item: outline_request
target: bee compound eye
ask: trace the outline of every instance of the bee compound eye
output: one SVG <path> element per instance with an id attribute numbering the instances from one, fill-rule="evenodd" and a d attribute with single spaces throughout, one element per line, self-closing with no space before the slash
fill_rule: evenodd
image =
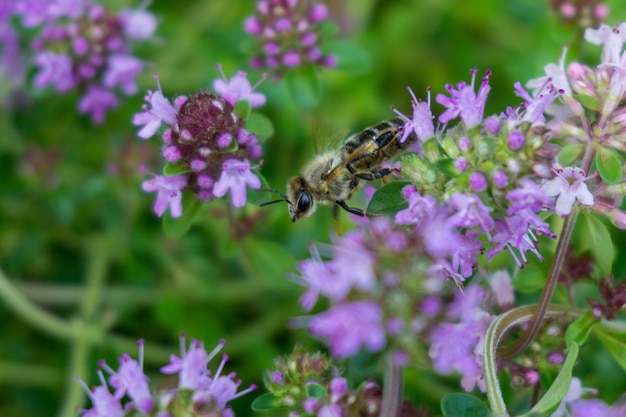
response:
<path id="1" fill-rule="evenodd" d="M 305 191 L 301 193 L 297 203 L 297 210 L 300 214 L 301 213 L 308 211 L 311 207 L 312 203 L 312 198 L 309 192 Z"/>

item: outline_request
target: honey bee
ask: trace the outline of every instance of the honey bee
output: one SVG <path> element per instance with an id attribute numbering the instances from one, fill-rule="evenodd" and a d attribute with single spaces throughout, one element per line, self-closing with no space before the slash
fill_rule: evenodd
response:
<path id="1" fill-rule="evenodd" d="M 318 155 L 302 169 L 301 175 L 288 180 L 286 194 L 276 192 L 283 198 L 261 204 L 263 206 L 279 202 L 287 202 L 291 222 L 311 216 L 316 210 L 318 204 L 335 204 L 350 213 L 361 216 L 366 214 L 362 209 L 351 207 L 346 203 L 360 186 L 361 180 L 371 181 L 382 178 L 392 173 L 392 168 L 381 168 L 381 164 L 392 159 L 410 148 L 418 139 L 413 131 L 402 144 L 399 139 L 403 136 L 404 121 L 399 117 L 383 121 L 347 138 L 340 150 L 328 151 Z"/>

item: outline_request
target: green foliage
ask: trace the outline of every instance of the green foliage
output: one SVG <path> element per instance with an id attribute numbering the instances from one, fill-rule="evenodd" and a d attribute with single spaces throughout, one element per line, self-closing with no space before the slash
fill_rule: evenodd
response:
<path id="1" fill-rule="evenodd" d="M 622 164 L 619 157 L 615 152 L 608 148 L 603 146 L 596 146 L 596 154 L 595 163 L 599 173 L 604 182 L 608 184 L 617 184 L 622 178 Z"/>
<path id="2" fill-rule="evenodd" d="M 491 412 L 486 404 L 471 395 L 463 393 L 454 393 L 448 395 L 441 400 L 441 409 L 444 417 L 487 417 L 491 416 Z"/>
<path id="3" fill-rule="evenodd" d="M 408 207 L 408 204 L 402 195 L 402 189 L 409 184 L 409 182 L 403 181 L 393 181 L 378 189 L 370 201 L 367 208 L 367 213 L 373 215 L 393 214 Z"/>

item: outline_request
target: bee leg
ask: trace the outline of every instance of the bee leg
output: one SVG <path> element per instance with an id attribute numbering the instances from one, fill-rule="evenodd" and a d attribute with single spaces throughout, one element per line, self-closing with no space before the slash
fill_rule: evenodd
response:
<path id="1" fill-rule="evenodd" d="M 371 181 L 382 178 L 392 173 L 392 169 L 387 168 L 383 168 L 379 170 L 372 172 L 355 174 L 356 177 L 362 179 L 366 180 Z"/>
<path id="2" fill-rule="evenodd" d="M 335 200 L 335 203 L 342 208 L 350 213 L 360 216 L 365 216 L 365 212 L 361 209 L 357 208 L 352 208 L 347 205 L 343 200 Z"/>
<path id="3" fill-rule="evenodd" d="M 338 205 L 334 205 L 332 211 L 334 221 L 339 219 L 339 214 L 338 210 L 339 206 Z"/>

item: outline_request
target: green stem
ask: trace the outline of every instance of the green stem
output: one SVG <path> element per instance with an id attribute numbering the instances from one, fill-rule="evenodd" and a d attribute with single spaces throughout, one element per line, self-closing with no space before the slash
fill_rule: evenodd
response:
<path id="1" fill-rule="evenodd" d="M 89 242 L 87 249 L 87 267 L 85 277 L 85 288 L 81 306 L 81 315 L 87 328 L 92 322 L 101 328 L 103 323 L 99 323 L 98 315 L 102 300 L 102 295 L 105 284 L 110 257 L 108 242 L 100 236 Z M 88 376 L 90 372 L 87 368 L 88 355 L 92 342 L 89 338 L 79 332 L 72 340 L 66 382 L 66 387 L 61 406 L 57 414 L 60 417 L 70 417 L 76 414 L 76 408 L 85 401 L 85 396 L 80 385 L 73 378 L 78 377 L 84 380 L 89 380 Z"/>
<path id="2" fill-rule="evenodd" d="M 508 346 L 499 349 L 498 354 L 503 357 L 509 357 L 517 354 L 521 352 L 530 344 L 537 334 L 543 321 L 546 312 L 550 304 L 561 271 L 563 266 L 569 244 L 578 214 L 577 204 L 572 210 L 569 216 L 566 217 L 557 245 L 552 263 L 549 272 L 547 282 L 543 289 L 536 309 L 528 327 L 520 338 L 514 343 Z M 582 169 L 587 173 L 591 166 L 595 153 L 594 143 L 590 140 L 587 144 L 583 158 Z"/>
<path id="3" fill-rule="evenodd" d="M 88 357 L 88 353 L 91 343 L 86 339 L 77 336 L 72 345 L 71 349 L 66 377 L 65 379 L 66 387 L 61 406 L 57 414 L 60 417 L 74 417 L 76 414 L 76 409 L 82 406 L 85 400 L 85 395 L 80 386 L 74 379 L 77 376 L 86 381 L 88 373 L 87 367 Z"/>
<path id="4" fill-rule="evenodd" d="M 388 354 L 385 363 L 385 368 L 383 392 L 381 407 L 380 417 L 395 417 L 399 416 L 403 400 L 403 367 L 396 364 L 391 354 Z"/>
<path id="5" fill-rule="evenodd" d="M 93 341 L 98 341 L 102 340 L 103 336 L 101 329 L 85 326 L 81 323 L 71 323 L 61 319 L 38 307 L 20 293 L 11 282 L 1 269 L 0 271 L 0 298 L 4 301 L 6 306 L 18 316 L 43 332 L 52 336 L 62 339 L 72 340 L 79 336 L 87 338 Z"/>
<path id="6" fill-rule="evenodd" d="M 488 400 L 494 417 L 501 417 L 508 416 L 497 374 L 498 370 L 497 361 L 497 349 L 501 339 L 508 331 L 512 327 L 523 322 L 534 319 L 538 306 L 524 306 L 509 311 L 496 317 L 489 327 L 485 336 L 484 347 L 484 351 L 483 368 Z M 543 313 L 550 317 L 559 316 L 565 314 L 574 315 L 578 314 L 564 307 L 558 306 L 552 306 Z"/>

